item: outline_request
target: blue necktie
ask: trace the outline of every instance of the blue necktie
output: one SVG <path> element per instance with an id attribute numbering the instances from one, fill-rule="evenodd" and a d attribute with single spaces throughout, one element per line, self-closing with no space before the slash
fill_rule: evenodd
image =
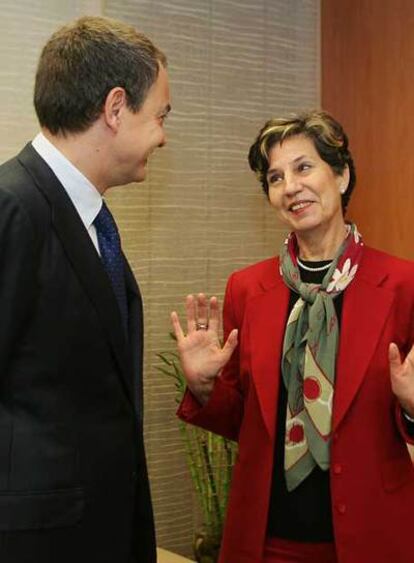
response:
<path id="1" fill-rule="evenodd" d="M 128 317 L 123 257 L 122 258 L 120 239 L 117 227 L 113 217 L 104 201 L 101 208 L 94 222 L 97 233 L 98 242 L 102 261 L 105 269 L 111 282 L 119 307 L 125 332 L 127 335 L 127 321 Z"/>

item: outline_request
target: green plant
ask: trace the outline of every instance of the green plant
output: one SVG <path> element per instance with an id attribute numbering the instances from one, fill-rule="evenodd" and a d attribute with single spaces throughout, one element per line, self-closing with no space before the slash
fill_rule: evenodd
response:
<path id="1" fill-rule="evenodd" d="M 199 561 L 207 563 L 216 561 L 221 538 L 230 485 L 232 470 L 237 449 L 237 444 L 223 437 L 194 426 L 187 424 L 180 420 L 179 425 L 180 432 L 183 437 L 189 469 L 203 518 L 203 530 L 195 540 L 195 551 L 199 552 Z M 181 369 L 178 354 L 174 352 L 164 352 L 157 355 L 162 362 L 162 366 L 156 366 L 159 371 L 174 379 L 176 391 L 176 402 L 181 403 L 186 387 L 185 379 Z M 206 550 L 215 554 L 210 555 L 205 553 Z"/>

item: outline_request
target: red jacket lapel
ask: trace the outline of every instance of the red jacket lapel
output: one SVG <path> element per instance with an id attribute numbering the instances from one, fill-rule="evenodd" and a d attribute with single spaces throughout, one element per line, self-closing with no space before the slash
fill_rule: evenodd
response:
<path id="1" fill-rule="evenodd" d="M 373 356 L 391 307 L 394 297 L 393 293 L 380 286 L 386 275 L 376 270 L 374 263 L 369 270 L 367 263 L 361 263 L 361 267 L 354 281 L 345 291 L 340 332 L 340 342 L 337 363 L 334 402 L 333 409 L 333 431 L 337 428 L 351 404 L 363 380 L 365 374 L 372 361 Z"/>
<path id="2" fill-rule="evenodd" d="M 272 288 L 268 289 L 270 284 L 264 283 L 265 292 L 254 299 L 250 304 L 248 318 L 250 337 L 252 365 L 252 378 L 256 389 L 263 418 L 269 435 L 273 436 L 275 432 L 277 403 L 280 379 L 280 363 L 289 297 L 289 291 L 279 276 L 272 280 Z"/>

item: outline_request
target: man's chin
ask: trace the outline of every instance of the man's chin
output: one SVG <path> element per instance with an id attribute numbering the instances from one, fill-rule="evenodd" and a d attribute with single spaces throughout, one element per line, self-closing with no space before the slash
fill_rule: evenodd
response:
<path id="1" fill-rule="evenodd" d="M 146 174 L 144 175 L 142 175 L 138 177 L 137 178 L 135 181 L 137 183 L 141 183 L 145 181 L 146 179 Z"/>
<path id="2" fill-rule="evenodd" d="M 142 182 L 146 179 L 147 173 L 146 162 L 144 165 L 140 166 L 136 173 L 135 178 L 133 181 L 136 183 L 138 183 Z"/>

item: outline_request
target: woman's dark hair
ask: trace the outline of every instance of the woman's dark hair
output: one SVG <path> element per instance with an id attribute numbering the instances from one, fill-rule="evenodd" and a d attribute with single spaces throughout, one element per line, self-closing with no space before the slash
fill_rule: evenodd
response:
<path id="1" fill-rule="evenodd" d="M 348 148 L 348 139 L 341 125 L 327 112 L 314 110 L 289 117 L 272 119 L 266 122 L 249 151 L 248 159 L 250 167 L 256 174 L 267 197 L 269 190 L 267 179 L 267 173 L 269 166 L 269 152 L 277 144 L 289 138 L 299 135 L 303 135 L 312 141 L 321 159 L 329 165 L 336 175 L 341 175 L 348 166 L 350 178 L 347 189 L 342 195 L 342 207 L 344 214 L 347 207 L 356 182 L 356 174 L 352 156 Z"/>

